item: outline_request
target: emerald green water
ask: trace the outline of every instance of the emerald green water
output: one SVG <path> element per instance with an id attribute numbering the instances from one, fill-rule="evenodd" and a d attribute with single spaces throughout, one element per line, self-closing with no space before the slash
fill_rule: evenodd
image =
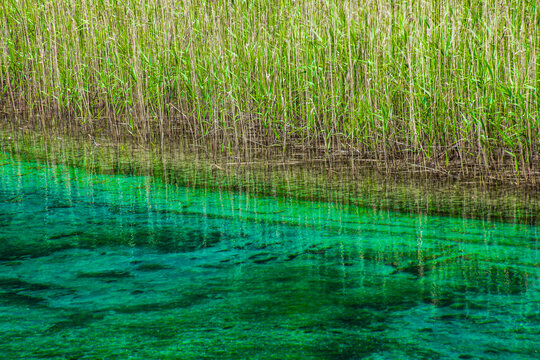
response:
<path id="1" fill-rule="evenodd" d="M 536 225 L 393 212 L 337 203 L 304 201 L 274 196 L 258 196 L 245 192 L 222 192 L 169 184 L 156 177 L 121 174 L 101 174 L 66 166 L 61 163 L 25 161 L 3 152 L 0 157 L 0 352 L 2 359 L 34 358 L 185 359 L 537 359 L 540 339 L 538 242 L 540 230 Z"/>

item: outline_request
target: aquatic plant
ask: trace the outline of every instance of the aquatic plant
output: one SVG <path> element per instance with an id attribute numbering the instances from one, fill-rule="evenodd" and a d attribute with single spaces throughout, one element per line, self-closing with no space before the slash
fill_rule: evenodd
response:
<path id="1" fill-rule="evenodd" d="M 188 0 L 179 2 L 167 0 L 83 0 L 79 1 L 5 0 L 0 8 L 0 104 L 10 118 L 19 111 L 45 126 L 76 128 L 83 126 L 96 131 L 130 134 L 142 139 L 174 137 L 182 130 L 222 139 L 224 146 L 241 143 L 290 144 L 300 143 L 306 148 L 317 146 L 359 152 L 377 159 L 434 160 L 463 167 L 467 163 L 479 164 L 488 169 L 494 165 L 511 162 L 516 170 L 525 171 L 538 161 L 540 146 L 538 51 L 539 33 L 538 2 L 533 0 L 439 1 L 427 0 L 407 3 L 390 0 L 380 1 L 293 0 L 267 1 Z"/>

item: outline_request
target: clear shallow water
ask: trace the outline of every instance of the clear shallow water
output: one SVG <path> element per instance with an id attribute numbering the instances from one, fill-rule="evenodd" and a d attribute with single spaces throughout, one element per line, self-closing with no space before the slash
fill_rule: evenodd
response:
<path id="1" fill-rule="evenodd" d="M 0 157 L 0 350 L 3 358 L 169 358 L 190 359 L 213 358 L 308 359 L 532 359 L 538 357 L 538 339 L 540 334 L 538 244 L 540 232 L 537 226 L 448 217 L 400 213 L 329 203 L 310 202 L 278 197 L 257 197 L 247 193 L 220 192 L 170 185 L 147 176 L 101 175 L 52 163 L 23 162 L 3 153 Z"/>

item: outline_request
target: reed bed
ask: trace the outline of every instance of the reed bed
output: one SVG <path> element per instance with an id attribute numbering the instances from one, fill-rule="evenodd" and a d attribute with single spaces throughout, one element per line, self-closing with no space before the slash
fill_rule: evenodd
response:
<path id="1" fill-rule="evenodd" d="M 264 141 L 268 144 L 313 146 L 357 152 L 382 160 L 401 158 L 463 164 L 472 162 L 488 168 L 510 161 L 518 172 L 539 164 L 540 133 L 538 88 L 540 81 L 538 0 L 435 1 L 353 0 L 211 0 L 55 0 L 3 0 L 0 9 L 0 102 L 7 117 L 22 111 L 26 117 L 51 127 L 87 124 L 95 131 L 121 128 L 140 139 L 163 138 L 185 127 L 202 136 L 227 135 L 229 144 Z"/>

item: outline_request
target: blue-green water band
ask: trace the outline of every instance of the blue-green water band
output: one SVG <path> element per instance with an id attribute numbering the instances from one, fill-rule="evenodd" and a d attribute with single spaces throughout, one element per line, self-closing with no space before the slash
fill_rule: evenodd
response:
<path id="1" fill-rule="evenodd" d="M 64 165 L 61 161 L 31 162 L 3 153 L 0 163 L 0 352 L 7 358 L 85 357 L 90 358 L 169 358 L 384 359 L 467 358 L 504 359 L 536 359 L 539 324 L 538 252 L 539 228 L 533 225 L 389 211 L 344 204 L 178 186 L 150 176 L 103 174 Z"/>

